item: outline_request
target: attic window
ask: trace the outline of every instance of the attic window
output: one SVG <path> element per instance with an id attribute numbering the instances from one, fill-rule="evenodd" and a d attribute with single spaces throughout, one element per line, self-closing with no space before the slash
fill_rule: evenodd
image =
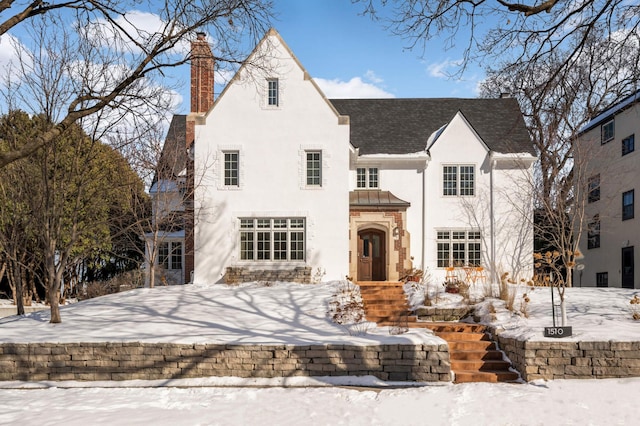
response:
<path id="1" fill-rule="evenodd" d="M 266 80 L 268 84 L 267 93 L 267 102 L 268 106 L 279 106 L 279 83 L 278 79 L 275 78 Z"/>

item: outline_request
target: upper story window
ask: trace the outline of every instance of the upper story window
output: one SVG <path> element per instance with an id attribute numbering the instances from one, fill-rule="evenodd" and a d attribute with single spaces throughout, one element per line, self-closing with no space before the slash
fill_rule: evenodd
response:
<path id="1" fill-rule="evenodd" d="M 268 87 L 267 88 L 267 106 L 279 106 L 279 80 L 275 78 L 267 80 Z"/>
<path id="2" fill-rule="evenodd" d="M 158 264 L 163 268 L 167 270 L 171 270 L 182 269 L 182 242 L 175 241 L 171 242 L 163 242 L 159 244 L 158 249 Z"/>
<path id="3" fill-rule="evenodd" d="M 361 189 L 370 188 L 379 188 L 379 177 L 378 168 L 357 168 L 357 178 L 356 187 Z"/>
<path id="4" fill-rule="evenodd" d="M 476 266 L 481 265 L 481 235 L 480 231 L 449 230 L 439 230 L 437 233 L 437 267 Z"/>
<path id="5" fill-rule="evenodd" d="M 306 151 L 306 186 L 322 186 L 322 151 Z"/>
<path id="6" fill-rule="evenodd" d="M 305 218 L 240 218 L 240 259 L 251 261 L 305 261 Z"/>
<path id="7" fill-rule="evenodd" d="M 600 200 L 600 176 L 599 174 L 589 178 L 588 183 L 588 202 L 591 203 Z"/>
<path id="8" fill-rule="evenodd" d="M 634 151 L 635 147 L 633 146 L 635 145 L 634 138 L 634 134 L 633 134 L 622 140 L 622 154 L 623 156 L 630 153 Z"/>
<path id="9" fill-rule="evenodd" d="M 599 215 L 596 214 L 593 218 L 588 225 L 588 233 L 587 248 L 589 249 L 600 248 L 600 220 Z"/>
<path id="10" fill-rule="evenodd" d="M 614 139 L 615 133 L 615 124 L 614 120 L 611 120 L 601 125 L 601 143 L 603 144 L 608 142 Z"/>
<path id="11" fill-rule="evenodd" d="M 239 151 L 229 151 L 224 153 L 224 186 L 239 186 Z"/>
<path id="12" fill-rule="evenodd" d="M 622 194 L 622 220 L 626 220 L 634 218 L 634 190 L 630 190 Z"/>
<path id="13" fill-rule="evenodd" d="M 443 196 L 471 196 L 475 195 L 475 166 L 471 165 L 445 165 L 443 168 Z"/>

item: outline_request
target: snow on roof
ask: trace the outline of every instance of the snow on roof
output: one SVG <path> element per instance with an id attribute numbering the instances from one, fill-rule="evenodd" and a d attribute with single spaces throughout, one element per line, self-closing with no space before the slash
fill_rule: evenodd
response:
<path id="1" fill-rule="evenodd" d="M 598 115 L 586 124 L 579 132 L 579 134 L 585 133 L 586 131 L 590 130 L 598 125 L 602 122 L 617 114 L 631 105 L 636 102 L 640 101 L 640 89 L 637 92 L 629 96 L 618 103 L 607 109 Z"/>

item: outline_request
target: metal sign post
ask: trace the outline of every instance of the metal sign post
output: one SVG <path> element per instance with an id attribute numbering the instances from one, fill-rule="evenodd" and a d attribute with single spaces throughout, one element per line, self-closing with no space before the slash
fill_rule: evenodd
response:
<path id="1" fill-rule="evenodd" d="M 553 273 L 550 273 L 550 280 L 549 282 L 551 291 L 552 313 L 552 319 L 553 327 L 544 327 L 544 337 L 551 337 L 555 338 L 568 337 L 572 335 L 572 326 L 556 326 L 556 313 L 554 296 Z"/>

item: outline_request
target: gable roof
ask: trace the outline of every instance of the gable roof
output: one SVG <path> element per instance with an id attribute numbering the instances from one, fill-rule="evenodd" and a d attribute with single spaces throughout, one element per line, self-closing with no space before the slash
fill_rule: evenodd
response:
<path id="1" fill-rule="evenodd" d="M 173 180 L 177 178 L 182 171 L 186 168 L 187 164 L 186 135 L 186 115 L 174 115 L 170 124 L 161 154 L 152 183 L 152 187 L 158 180 Z"/>
<path id="2" fill-rule="evenodd" d="M 505 153 L 528 153 L 536 155 L 516 98 L 480 99 L 433 98 L 415 98 L 403 99 L 393 98 L 391 99 L 334 99 L 330 100 L 340 114 L 350 116 L 351 127 L 350 132 L 351 144 L 359 150 L 360 154 L 405 154 L 425 151 L 429 137 L 445 125 L 449 123 L 459 110 L 465 117 L 490 150 Z"/>

